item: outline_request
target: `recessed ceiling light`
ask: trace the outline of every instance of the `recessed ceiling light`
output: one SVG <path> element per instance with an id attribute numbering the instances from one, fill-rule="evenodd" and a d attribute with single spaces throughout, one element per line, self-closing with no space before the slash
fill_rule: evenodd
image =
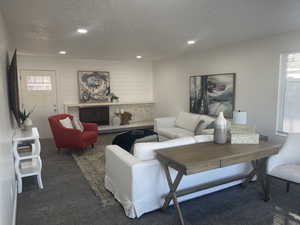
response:
<path id="1" fill-rule="evenodd" d="M 68 54 L 67 53 L 66 51 L 59 51 L 59 54 L 64 55 Z"/>
<path id="2" fill-rule="evenodd" d="M 137 58 L 138 59 L 144 58 L 143 57 L 139 55 L 135 57 Z"/>
<path id="3" fill-rule="evenodd" d="M 77 32 L 81 34 L 85 34 L 89 31 L 88 30 L 83 28 L 79 28 L 78 30 L 77 28 Z"/>
<path id="4" fill-rule="evenodd" d="M 187 41 L 188 46 L 189 45 L 192 45 L 196 43 L 196 41 L 194 40 L 191 40 Z"/>

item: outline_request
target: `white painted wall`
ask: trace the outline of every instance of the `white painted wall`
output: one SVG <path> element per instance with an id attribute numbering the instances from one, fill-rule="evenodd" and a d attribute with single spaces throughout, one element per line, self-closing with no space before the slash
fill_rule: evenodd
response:
<path id="1" fill-rule="evenodd" d="M 63 56 L 51 57 L 20 55 L 18 58 L 18 64 L 19 70 L 25 69 L 30 70 L 55 70 L 57 75 L 58 112 L 63 113 L 63 103 L 78 103 L 79 99 L 78 82 L 78 71 L 89 71 L 93 70 L 106 71 L 110 71 L 111 91 L 120 97 L 120 101 L 124 102 L 147 101 L 153 101 L 153 85 L 152 62 L 136 61 L 113 61 L 99 60 L 73 59 L 67 58 Z M 45 121 L 47 118 L 45 115 Z"/>
<path id="2" fill-rule="evenodd" d="M 281 141 L 280 138 L 275 136 L 277 99 L 278 89 L 279 67 L 280 53 L 300 51 L 300 31 L 293 33 L 288 33 L 259 40 L 248 41 L 203 52 L 196 52 L 185 55 L 178 56 L 174 58 L 158 61 L 153 63 L 154 82 L 154 92 L 156 105 L 155 112 L 156 116 L 176 115 L 181 111 L 189 111 L 189 74 L 216 74 L 233 72 L 237 74 L 236 91 L 236 109 L 247 110 L 249 123 L 257 125 L 258 131 L 269 136 L 274 140 Z"/>
<path id="3" fill-rule="evenodd" d="M 3 19 L 0 12 L 0 225 L 10 225 L 14 224 L 14 214 L 16 200 L 15 191 L 15 178 L 13 161 L 12 150 L 11 152 L 12 144 L 12 134 L 13 132 L 11 119 L 8 107 L 7 85 L 6 78 L 6 72 L 8 45 L 8 38 Z"/>

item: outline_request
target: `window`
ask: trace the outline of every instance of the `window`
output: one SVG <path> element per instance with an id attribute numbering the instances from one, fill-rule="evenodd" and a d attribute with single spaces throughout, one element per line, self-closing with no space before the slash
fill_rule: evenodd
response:
<path id="1" fill-rule="evenodd" d="M 51 77 L 49 76 L 27 76 L 27 89 L 30 91 L 50 91 L 52 90 Z"/>
<path id="2" fill-rule="evenodd" d="M 300 53 L 292 53 L 288 54 L 281 54 L 280 70 L 279 91 L 279 96 L 277 122 L 277 133 L 282 134 L 300 132 Z"/>

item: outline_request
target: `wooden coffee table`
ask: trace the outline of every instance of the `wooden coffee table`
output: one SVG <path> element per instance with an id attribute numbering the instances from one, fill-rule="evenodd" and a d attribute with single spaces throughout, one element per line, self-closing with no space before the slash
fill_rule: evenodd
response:
<path id="1" fill-rule="evenodd" d="M 265 195 L 265 201 L 268 196 L 268 188 L 265 181 L 266 169 L 266 159 L 270 156 L 277 154 L 281 145 L 276 145 L 265 142 L 258 144 L 224 144 L 222 145 L 209 142 L 175 147 L 156 151 L 158 160 L 160 161 L 164 169 L 170 190 L 169 194 L 166 195 L 164 204 L 162 208 L 165 209 L 169 206 L 170 201 L 173 200 L 181 224 L 184 225 L 184 221 L 181 210 L 177 201 L 177 197 L 183 196 L 189 194 L 224 184 L 239 180 L 243 180 L 243 184 L 249 182 L 256 175 L 261 185 Z M 253 166 L 253 170 L 249 174 L 232 177 L 216 181 L 186 189 L 177 191 L 178 186 L 183 176 L 224 167 L 244 162 L 251 162 Z M 170 167 L 178 171 L 177 176 L 173 182 L 170 174 L 169 167 Z"/>

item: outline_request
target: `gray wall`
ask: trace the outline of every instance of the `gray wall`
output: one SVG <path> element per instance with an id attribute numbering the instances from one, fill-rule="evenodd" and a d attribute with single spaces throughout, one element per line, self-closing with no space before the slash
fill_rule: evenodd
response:
<path id="1" fill-rule="evenodd" d="M 153 63 L 154 83 L 154 93 L 156 105 L 155 114 L 159 116 L 177 115 L 181 111 L 189 111 L 189 75 L 204 74 L 211 74 L 228 73 L 233 72 L 237 74 L 236 89 L 236 109 L 244 110 L 248 112 L 248 120 L 250 124 L 255 124 L 260 132 L 269 136 L 276 141 L 282 141 L 281 138 L 275 135 L 276 121 L 277 99 L 279 71 L 280 53 L 295 52 L 300 51 L 300 32 L 288 33 L 259 40 L 241 42 L 237 44 L 199 52 L 194 51 L 193 53 L 183 55 L 170 59 L 161 60 Z"/>
<path id="2" fill-rule="evenodd" d="M 11 149 L 12 139 L 12 133 L 11 116 L 9 112 L 8 105 L 7 89 L 6 76 L 6 66 L 8 46 L 8 40 L 7 33 L 1 13 L 0 14 L 0 225 L 12 225 L 14 222 L 15 194 L 15 179 L 13 163 L 13 158 Z"/>

